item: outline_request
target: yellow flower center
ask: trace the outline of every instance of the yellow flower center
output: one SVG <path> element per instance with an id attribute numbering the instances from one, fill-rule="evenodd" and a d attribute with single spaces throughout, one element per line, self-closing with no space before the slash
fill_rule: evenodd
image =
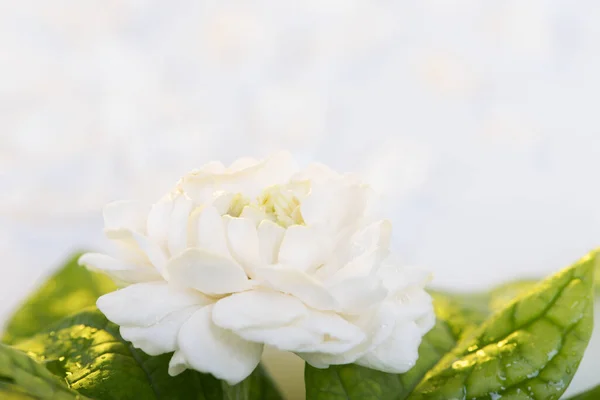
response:
<path id="1" fill-rule="evenodd" d="M 304 221 L 300 211 L 300 201 L 291 189 L 283 185 L 276 185 L 266 188 L 257 198 L 255 202 L 251 202 L 248 198 L 239 193 L 233 196 L 227 214 L 234 217 L 240 217 L 245 207 L 250 207 L 263 214 L 265 218 L 273 221 L 285 228 L 294 225 L 303 225 Z"/>
<path id="2" fill-rule="evenodd" d="M 300 210 L 300 202 L 293 192 L 287 188 L 283 187 L 279 185 L 275 185 L 266 189 L 258 199 L 258 205 L 260 209 L 268 215 L 273 217 L 273 220 L 284 227 L 288 227 L 292 225 L 302 225 L 304 222 Z"/>

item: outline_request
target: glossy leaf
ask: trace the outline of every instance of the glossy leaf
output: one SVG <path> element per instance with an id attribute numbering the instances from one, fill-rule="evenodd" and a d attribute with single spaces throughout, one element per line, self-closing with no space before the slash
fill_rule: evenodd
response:
<path id="1" fill-rule="evenodd" d="M 15 313 L 6 325 L 3 342 L 11 344 L 28 337 L 55 322 L 86 307 L 93 306 L 100 295 L 107 293 L 116 289 L 114 283 L 107 277 L 98 273 L 92 272 L 76 264 L 79 254 L 71 258 L 68 262 L 34 292 Z"/>
<path id="2" fill-rule="evenodd" d="M 461 340 L 454 350 L 443 358 L 418 386 L 408 399 L 414 400 L 425 399 L 477 399 L 481 398 L 542 399 L 558 399 L 566 389 L 574 375 L 591 335 L 593 314 L 593 290 L 595 254 L 591 254 L 570 267 L 543 282 L 529 293 L 517 299 L 487 321 L 479 328 Z"/>
<path id="3" fill-rule="evenodd" d="M 46 369 L 44 365 L 35 361 L 23 352 L 5 345 L 0 344 L 0 398 L 8 400 L 12 399 L 17 400 L 73 400 L 77 399 L 82 400 L 85 398 L 69 388 L 55 376 Z"/>
<path id="4" fill-rule="evenodd" d="M 416 365 L 411 370 L 404 374 L 393 374 L 380 372 L 364 367 L 352 364 L 348 365 L 332 366 L 326 369 L 317 369 L 307 364 L 305 368 L 305 380 L 307 400 L 371 400 L 388 399 L 401 400 L 406 398 L 425 374 L 429 370 L 437 363 L 440 358 L 454 347 L 459 337 L 475 328 L 487 316 L 481 312 L 477 303 L 471 303 L 476 307 L 470 306 L 467 302 L 457 301 L 442 294 L 434 294 L 434 306 L 438 318 L 433 329 L 425 335 L 419 348 L 419 358 Z"/>
<path id="5" fill-rule="evenodd" d="M 41 333 L 25 341 L 19 343 L 18 347 L 35 355 L 38 359 L 50 362 L 55 373 L 66 380 L 70 387 L 87 396 L 97 400 L 146 399 L 193 400 L 234 399 L 238 400 L 279 399 L 278 393 L 261 369 L 257 369 L 251 377 L 239 384 L 232 387 L 208 375 L 198 373 L 189 370 L 175 377 L 170 377 L 167 372 L 168 364 L 171 354 L 152 357 L 134 348 L 119 335 L 117 326 L 109 322 L 102 313 L 95 309 L 91 309 L 65 319 Z"/>

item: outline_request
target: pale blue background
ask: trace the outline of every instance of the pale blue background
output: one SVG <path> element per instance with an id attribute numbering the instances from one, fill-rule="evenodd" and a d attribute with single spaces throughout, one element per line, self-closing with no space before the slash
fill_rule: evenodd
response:
<path id="1" fill-rule="evenodd" d="M 0 1 L 0 272 L 0 319 L 5 318 L 31 287 L 74 248 L 102 248 L 100 208 L 110 200 L 132 197 L 152 200 L 169 188 L 179 175 L 211 159 L 230 161 L 241 155 L 263 156 L 280 148 L 293 150 L 301 161 L 320 160 L 341 170 L 361 173 L 384 195 L 384 209 L 394 222 L 394 245 L 407 262 L 433 269 L 437 285 L 459 289 L 479 288 L 522 276 L 541 276 L 559 269 L 600 244 L 600 129 L 598 108 L 600 88 L 600 3 L 593 0 L 492 0 L 351 1 L 347 0 L 271 1 L 216 1 L 30 0 L 16 2 L 5 0 Z M 581 388 L 600 383 L 600 338 L 594 342 L 573 387 Z"/>

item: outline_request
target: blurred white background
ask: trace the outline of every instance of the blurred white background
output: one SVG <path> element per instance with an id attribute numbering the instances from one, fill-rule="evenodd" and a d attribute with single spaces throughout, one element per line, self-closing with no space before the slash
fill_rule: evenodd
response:
<path id="1" fill-rule="evenodd" d="M 355 0 L 257 1 L 30 0 L 0 1 L 0 272 L 0 322 L 52 268 L 73 250 L 104 248 L 100 208 L 108 201 L 126 198 L 154 199 L 165 191 L 185 172 L 214 158 L 229 162 L 242 155 L 262 157 L 278 149 L 291 149 L 301 161 L 320 160 L 340 170 L 362 173 L 384 197 L 384 209 L 394 222 L 394 245 L 408 263 L 423 265 L 435 271 L 435 285 L 463 290 L 485 287 L 523 276 L 543 276 L 565 266 L 600 244 L 600 126 L 597 108 L 600 89 L 600 3 L 593 0 L 486 0 L 359 1 Z M 573 391 L 599 383 L 600 333 L 575 380 Z"/>

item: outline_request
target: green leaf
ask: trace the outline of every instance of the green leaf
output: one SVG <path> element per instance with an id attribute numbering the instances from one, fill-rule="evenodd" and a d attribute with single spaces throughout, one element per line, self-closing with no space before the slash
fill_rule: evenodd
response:
<path id="1" fill-rule="evenodd" d="M 478 317 L 487 316 L 502 309 L 513 300 L 520 295 L 529 291 L 540 283 L 539 281 L 527 280 L 522 280 L 503 284 L 489 291 L 484 292 L 468 293 L 444 292 L 435 291 L 431 293 L 434 299 L 439 302 L 445 303 L 450 302 L 450 307 L 440 309 L 435 311 L 458 313 L 451 319 L 458 321 L 458 325 L 466 323 L 471 325 L 476 322 Z M 445 319 L 449 319 L 447 315 Z"/>
<path id="2" fill-rule="evenodd" d="M 94 305 L 99 296 L 116 289 L 114 283 L 106 276 L 90 271 L 76 264 L 80 255 L 75 255 L 59 270 L 44 283 L 35 293 L 31 295 L 12 317 L 7 324 L 2 341 L 9 344 L 15 343 L 34 334 L 53 323 L 84 308 Z"/>
<path id="3" fill-rule="evenodd" d="M 53 371 L 67 382 L 70 387 L 85 395 L 97 400 L 154 399 L 184 400 L 194 399 L 201 400 L 226 399 L 244 400 L 281 399 L 277 392 L 260 367 L 244 382 L 232 387 L 216 379 L 210 375 L 202 374 L 189 370 L 175 377 L 169 376 L 167 370 L 171 354 L 152 357 L 134 348 L 119 335 L 118 327 L 107 320 L 101 312 L 95 309 L 89 309 L 65 319 L 41 333 L 25 341 L 19 343 L 17 347 L 29 352 L 39 359 L 49 361 Z"/>
<path id="4" fill-rule="evenodd" d="M 435 311 L 438 317 L 434 328 L 425 335 L 419 348 L 419 358 L 416 365 L 411 370 L 404 374 L 389 374 L 352 364 L 348 365 L 332 366 L 326 369 L 317 369 L 307 364 L 305 368 L 305 380 L 307 400 L 371 400 L 388 399 L 401 400 L 406 398 L 425 374 L 429 370 L 437 363 L 440 358 L 454 347 L 458 338 L 467 332 L 475 328 L 487 316 L 479 310 L 479 303 L 471 303 L 456 300 L 439 293 L 433 295 Z"/>
<path id="5" fill-rule="evenodd" d="M 49 371 L 42 364 L 35 361 L 23 352 L 2 344 L 0 344 L 0 398 L 4 399 L 25 400 L 73 400 L 78 399 L 82 400 L 85 398 L 69 388 Z"/>
<path id="6" fill-rule="evenodd" d="M 536 399 L 558 399 L 572 380 L 591 335 L 593 322 L 593 290 L 595 254 L 590 254 L 572 266 L 547 279 L 526 295 L 518 298 L 488 320 L 479 328 L 463 338 L 452 352 L 445 356 L 426 376 L 408 399 L 481 399 L 485 398 Z"/>
<path id="7" fill-rule="evenodd" d="M 567 400 L 596 400 L 600 399 L 600 386 L 597 386 L 593 388 L 568 398 Z"/>

